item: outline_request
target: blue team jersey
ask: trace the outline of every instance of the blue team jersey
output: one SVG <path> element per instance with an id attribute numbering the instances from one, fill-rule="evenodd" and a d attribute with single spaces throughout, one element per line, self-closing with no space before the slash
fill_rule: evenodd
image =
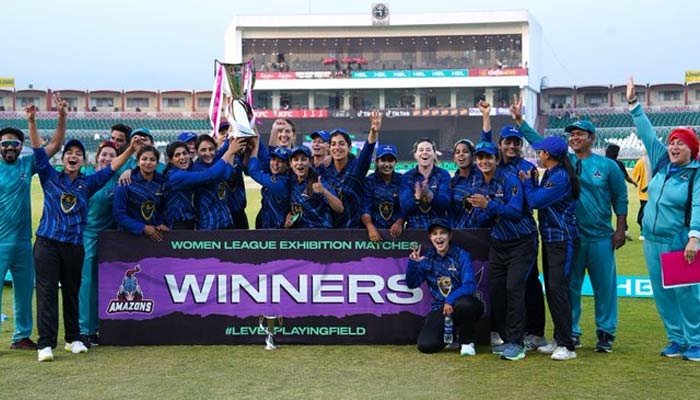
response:
<path id="1" fill-rule="evenodd" d="M 233 228 L 233 219 L 228 204 L 228 186 L 226 180 L 215 180 L 207 184 L 198 186 L 195 192 L 196 230 L 205 230 L 228 229 Z M 205 171 L 210 166 L 198 160 L 193 167 L 193 171 Z"/>
<path id="2" fill-rule="evenodd" d="M 534 185 L 530 180 L 526 180 L 523 186 L 528 203 L 534 208 L 538 210 L 539 229 L 543 242 L 549 243 L 569 240 L 578 238 L 577 220 L 575 215 L 576 201 L 573 196 L 570 178 L 566 170 L 560 164 L 555 167 L 546 171 L 539 185 Z"/>
<path id="3" fill-rule="evenodd" d="M 451 197 L 451 202 L 449 212 L 449 219 L 453 229 L 466 229 L 489 228 L 494 224 L 495 218 L 491 216 L 483 209 L 473 207 L 468 200 L 469 197 L 480 192 L 475 186 L 476 177 L 480 172 L 477 170 L 473 169 L 468 177 L 461 176 L 457 174 L 450 179 Z"/>
<path id="4" fill-rule="evenodd" d="M 44 208 L 36 235 L 42 237 L 65 243 L 82 244 L 83 240 L 83 233 L 87 220 L 89 200 L 91 196 L 107 183 L 114 173 L 111 168 L 105 168 L 94 174 L 87 176 L 80 173 L 73 180 L 64 172 L 58 173 L 49 163 L 48 156 L 43 148 L 34 148 L 36 165 L 44 193 Z"/>
<path id="5" fill-rule="evenodd" d="M 290 191 L 289 180 L 296 178 L 287 173 L 283 174 L 271 174 L 264 172 L 259 159 L 256 157 L 251 157 L 248 166 L 248 171 L 251 177 L 262 186 L 261 193 L 261 206 L 257 220 L 261 229 L 280 229 L 284 227 L 285 218 L 290 210 Z"/>
<path id="6" fill-rule="evenodd" d="M 100 231 L 107 229 L 114 229 L 115 225 L 113 214 L 113 202 L 115 189 L 119 176 L 115 174 L 109 180 L 103 187 L 90 197 L 87 224 L 84 233 L 84 237 L 97 239 Z M 111 168 L 109 166 L 105 168 Z"/>
<path id="7" fill-rule="evenodd" d="M 524 197 L 521 183 L 518 178 L 508 174 L 503 174 L 500 178 L 493 177 L 488 183 L 484 179 L 483 174 L 480 172 L 474 175 L 474 186 L 478 192 L 482 194 L 488 198 L 488 204 L 485 210 L 487 214 L 490 218 L 495 218 L 495 223 L 492 225 L 490 233 L 492 238 L 497 240 L 504 241 L 516 240 L 526 235 L 532 235 L 530 224 L 527 217 L 527 211 L 524 210 Z"/>
<path id="8" fill-rule="evenodd" d="M 229 207 L 232 215 L 246 209 L 247 204 L 246 193 L 245 189 L 243 172 L 244 172 L 242 159 L 238 155 L 235 157 L 236 163 L 239 167 L 235 169 L 234 173 L 227 179 L 226 178 L 227 184 L 228 194 L 227 198 Z"/>
<path id="9" fill-rule="evenodd" d="M 362 210 L 362 214 L 370 215 L 372 221 L 376 228 L 381 229 L 388 229 L 400 218 L 405 218 L 401 211 L 399 196 L 403 175 L 394 171 L 388 184 L 378 173 L 372 173 L 365 179 L 363 191 Z"/>
<path id="10" fill-rule="evenodd" d="M 8 164 L 0 156 L 0 208 L 3 214 L 0 220 L 0 243 L 7 243 L 20 241 L 31 240 L 31 204 L 30 189 L 32 176 L 37 172 L 34 153 L 20 156 L 14 163 Z"/>
<path id="11" fill-rule="evenodd" d="M 295 217 L 294 228 L 333 228 L 331 213 L 331 209 L 327 199 L 321 194 L 311 192 L 310 183 L 308 177 L 303 181 L 299 182 L 296 176 L 290 176 L 289 184 L 290 198 L 290 211 Z M 322 181 L 324 186 L 331 194 L 336 195 L 334 189 L 326 182 Z"/>
<path id="12" fill-rule="evenodd" d="M 127 186 L 117 186 L 115 190 L 113 209 L 114 217 L 119 229 L 125 230 L 136 235 L 141 235 L 145 226 L 148 225 L 157 226 L 164 223 L 164 204 L 163 200 L 165 181 L 165 177 L 156 171 L 151 181 L 145 179 L 137 167 L 132 174 L 132 183 Z"/>
<path id="13" fill-rule="evenodd" d="M 432 310 L 441 310 L 445 302 L 452 306 L 459 297 L 472 294 L 476 288 L 476 283 L 469 253 L 456 244 L 451 243 L 447 252 L 444 257 L 438 254 L 432 246 L 425 252 L 423 261 L 417 262 L 409 259 L 406 274 L 406 283 L 409 288 L 417 288 L 425 281 L 433 298 Z"/>
<path id="14" fill-rule="evenodd" d="M 433 194 L 433 200 L 428 204 L 424 204 L 415 200 L 414 193 L 414 186 L 416 182 L 423 182 L 425 179 L 416 167 L 406 172 L 403 176 L 400 193 L 400 202 L 402 211 L 407 219 L 407 228 L 412 229 L 426 229 L 434 218 L 446 218 L 449 207 L 451 195 L 450 188 L 450 176 L 448 172 L 440 167 L 434 166 L 428 178 L 428 185 Z"/>
<path id="15" fill-rule="evenodd" d="M 537 168 L 530 162 L 520 157 L 516 157 L 516 158 L 507 163 L 501 162 L 497 168 L 496 172 L 496 176 L 502 178 L 503 174 L 508 174 L 518 179 L 519 179 L 518 175 L 519 171 L 523 171 L 531 175 L 529 179 L 534 185 L 537 181 L 537 174 L 538 176 Z M 535 222 L 532 209 L 526 200 L 523 205 L 523 209 L 525 221 L 528 225 L 531 233 L 536 234 L 537 232 L 537 226 Z"/>
<path id="16" fill-rule="evenodd" d="M 372 156 L 376 143 L 371 143 L 365 142 L 365 143 L 357 158 L 350 158 L 346 166 L 339 172 L 332 161 L 328 167 L 323 170 L 323 179 L 328 180 L 334 189 L 337 196 L 343 203 L 344 209 L 342 214 L 333 213 L 333 223 L 335 228 L 359 228 L 361 214 L 363 181 L 367 174 L 372 160 Z"/>
<path id="17" fill-rule="evenodd" d="M 182 222 L 195 221 L 196 214 L 195 207 L 195 190 L 201 185 L 209 184 L 215 181 L 228 179 L 229 175 L 233 170 L 233 166 L 222 160 L 218 160 L 212 167 L 195 172 L 191 166 L 188 170 L 183 170 L 173 167 L 168 168 L 165 175 L 166 179 L 164 192 L 165 210 L 165 222 L 171 229 L 176 222 Z"/>

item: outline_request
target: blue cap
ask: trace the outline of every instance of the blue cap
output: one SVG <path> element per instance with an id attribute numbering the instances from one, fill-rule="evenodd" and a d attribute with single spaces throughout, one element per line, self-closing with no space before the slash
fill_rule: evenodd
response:
<path id="1" fill-rule="evenodd" d="M 449 223 L 446 219 L 440 218 L 436 218 L 431 221 L 431 222 L 428 228 L 428 233 L 432 232 L 434 228 L 439 227 L 445 228 L 446 230 L 451 231 L 452 231 L 451 225 Z"/>
<path id="2" fill-rule="evenodd" d="M 62 156 L 65 155 L 66 151 L 72 147 L 78 147 L 83 153 L 83 158 L 86 158 L 86 153 L 84 144 L 79 140 L 77 139 L 71 139 L 66 142 L 65 143 L 63 149 Z"/>
<path id="3" fill-rule="evenodd" d="M 197 134 L 192 132 L 183 132 L 178 135 L 177 140 L 181 141 L 186 143 L 192 140 L 196 140 L 197 136 Z"/>
<path id="4" fill-rule="evenodd" d="M 495 144 L 491 142 L 481 141 L 475 146 L 475 155 L 481 153 L 485 153 L 493 155 L 495 155 L 499 152 Z"/>
<path id="5" fill-rule="evenodd" d="M 290 156 L 290 150 L 285 147 L 277 147 L 273 149 L 275 150 L 270 151 L 270 157 L 276 157 L 281 159 L 285 161 L 288 161 Z"/>
<path id="6" fill-rule="evenodd" d="M 581 121 L 576 121 L 575 123 L 568 125 L 565 129 L 565 131 L 570 133 L 571 132 L 576 129 L 581 129 L 579 130 L 587 131 L 592 134 L 595 134 L 595 127 L 593 123 L 591 121 L 587 120 L 579 120 Z"/>
<path id="7" fill-rule="evenodd" d="M 290 160 L 294 155 L 298 153 L 302 153 L 307 156 L 307 157 L 312 158 L 312 154 L 310 149 L 306 146 L 301 145 L 303 146 L 298 146 L 292 149 L 290 154 L 289 155 Z"/>
<path id="8" fill-rule="evenodd" d="M 328 142 L 330 142 L 330 133 L 324 130 L 319 130 L 315 131 L 310 134 L 310 138 L 313 139 L 317 137 L 320 137 L 323 141 Z"/>
<path id="9" fill-rule="evenodd" d="M 566 142 L 562 138 L 554 136 L 550 136 L 540 141 L 532 144 L 532 148 L 536 150 L 541 150 L 545 151 L 554 157 L 558 158 L 567 152 L 568 146 Z"/>
<path id="10" fill-rule="evenodd" d="M 333 130 L 332 130 L 329 135 L 329 141 L 334 136 L 339 134 L 343 136 L 348 144 L 351 146 L 352 144 L 350 133 L 346 130 L 342 128 L 337 128 Z"/>
<path id="11" fill-rule="evenodd" d="M 500 132 L 500 137 L 503 138 L 515 137 L 520 139 L 522 140 L 524 135 L 520 132 L 516 126 L 507 125 L 502 128 Z"/>
<path id="12" fill-rule="evenodd" d="M 133 130 L 131 134 L 131 138 L 132 138 L 137 135 L 149 138 L 152 142 L 154 142 L 154 138 L 149 129 L 147 128 L 138 128 L 134 130 Z"/>
<path id="13" fill-rule="evenodd" d="M 377 159 L 382 157 L 386 155 L 390 155 L 392 156 L 397 160 L 398 160 L 397 151 L 396 147 L 392 144 L 383 144 L 378 147 L 376 151 L 376 157 Z"/>

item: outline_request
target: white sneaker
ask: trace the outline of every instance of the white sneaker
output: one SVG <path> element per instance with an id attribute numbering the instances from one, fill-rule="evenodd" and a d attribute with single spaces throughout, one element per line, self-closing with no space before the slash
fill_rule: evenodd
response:
<path id="1" fill-rule="evenodd" d="M 38 351 L 38 361 L 41 362 L 52 361 L 55 359 L 54 358 L 51 347 L 45 347 L 39 350 Z"/>
<path id="2" fill-rule="evenodd" d="M 74 354 L 85 353 L 89 352 L 88 351 L 87 347 L 84 345 L 82 341 L 77 340 L 71 343 L 66 343 L 64 348 L 66 351 L 70 351 Z"/>
<path id="3" fill-rule="evenodd" d="M 545 337 L 543 336 L 530 335 L 526 335 L 524 339 L 524 346 L 526 351 L 533 351 L 539 348 L 547 345 L 548 343 Z"/>
<path id="4" fill-rule="evenodd" d="M 490 342 L 491 346 L 496 346 L 504 344 L 504 342 L 501 338 L 498 332 L 496 332 L 492 331 L 490 334 Z"/>
<path id="5" fill-rule="evenodd" d="M 642 235 L 640 235 L 638 239 L 641 241 L 644 241 L 645 239 L 646 238 Z"/>
<path id="6" fill-rule="evenodd" d="M 555 352 L 559 347 L 556 340 L 552 338 L 552 341 L 546 345 L 538 347 L 537 350 L 538 352 L 546 354 L 551 354 Z"/>
<path id="7" fill-rule="evenodd" d="M 553 353 L 551 357 L 552 360 L 563 361 L 574 359 L 577 357 L 576 353 L 577 352 L 568 350 L 567 348 L 563 346 L 559 346 Z"/>
<path id="8" fill-rule="evenodd" d="M 474 343 L 468 343 L 470 344 L 465 344 L 461 345 L 460 355 L 463 356 L 475 356 L 476 354 Z"/>

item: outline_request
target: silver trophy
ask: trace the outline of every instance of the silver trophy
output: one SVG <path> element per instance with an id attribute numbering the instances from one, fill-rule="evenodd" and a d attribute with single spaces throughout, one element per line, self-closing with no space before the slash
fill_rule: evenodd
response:
<path id="1" fill-rule="evenodd" d="M 271 316 L 261 315 L 259 318 L 259 326 L 267 336 L 265 342 L 266 343 L 265 350 L 275 350 L 276 348 L 274 341 L 275 327 L 278 326 L 281 328 L 283 323 L 283 316 Z"/>

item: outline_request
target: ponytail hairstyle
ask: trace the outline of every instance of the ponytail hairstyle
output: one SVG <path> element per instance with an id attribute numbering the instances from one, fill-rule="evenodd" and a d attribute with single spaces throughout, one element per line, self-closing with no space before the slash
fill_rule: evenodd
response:
<path id="1" fill-rule="evenodd" d="M 577 201 L 580 196 L 580 184 L 578 176 L 572 163 L 566 151 L 557 159 L 561 163 L 567 172 L 568 173 L 571 185 L 572 195 Z"/>

